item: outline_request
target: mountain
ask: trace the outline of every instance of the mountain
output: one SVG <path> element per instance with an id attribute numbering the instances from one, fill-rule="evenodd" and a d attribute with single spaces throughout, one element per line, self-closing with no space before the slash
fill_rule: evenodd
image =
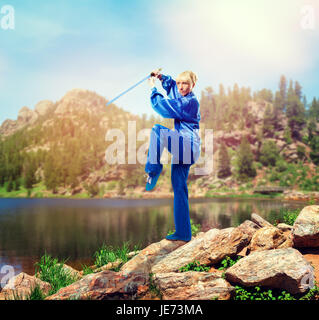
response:
<path id="1" fill-rule="evenodd" d="M 22 196 L 29 195 L 43 197 L 55 195 L 64 196 L 84 196 L 88 194 L 92 196 L 107 197 L 123 196 L 140 198 L 161 196 L 172 197 L 172 189 L 170 183 L 170 166 L 166 164 L 155 192 L 145 193 L 144 164 L 137 160 L 136 164 L 127 164 L 129 150 L 136 142 L 136 150 L 146 157 L 148 132 L 144 136 L 144 140 L 135 139 L 129 129 L 129 125 L 134 124 L 137 135 L 143 129 L 151 129 L 155 122 L 173 128 L 173 120 L 156 117 L 137 116 L 113 105 L 106 107 L 107 99 L 90 90 L 74 89 L 65 94 L 59 101 L 53 102 L 46 100 L 40 101 L 33 110 L 25 106 L 19 111 L 17 120 L 5 119 L 0 128 L 0 179 L 1 193 Z M 213 161 L 213 171 L 208 175 L 196 175 L 194 170 L 203 167 L 203 163 L 192 166 L 188 181 L 190 197 L 203 196 L 222 191 L 239 190 L 251 190 L 258 186 L 282 186 L 300 190 L 315 190 L 319 183 L 318 159 L 319 143 L 316 139 L 319 135 L 318 121 L 303 111 L 298 101 L 293 105 L 299 114 L 289 114 L 277 100 L 271 99 L 268 91 L 256 92 L 252 96 L 247 88 L 235 87 L 226 94 L 222 91 L 216 95 L 210 87 L 203 92 L 200 100 L 202 117 L 201 128 L 203 157 L 205 153 L 205 129 L 214 129 L 213 154 L 209 156 Z M 114 149 L 115 135 L 106 142 L 106 135 L 109 131 L 116 135 L 120 131 L 125 139 L 124 163 L 120 164 L 106 162 L 106 150 Z M 112 156 L 122 156 L 116 150 Z M 290 109 L 288 101 L 285 108 Z"/>

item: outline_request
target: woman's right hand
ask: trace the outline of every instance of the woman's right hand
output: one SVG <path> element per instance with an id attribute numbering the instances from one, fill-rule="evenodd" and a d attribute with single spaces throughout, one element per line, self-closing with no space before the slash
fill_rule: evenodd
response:
<path id="1" fill-rule="evenodd" d="M 151 74 L 153 76 L 159 79 L 160 79 L 161 73 L 159 72 L 163 69 L 159 68 L 157 69 L 152 71 Z"/>

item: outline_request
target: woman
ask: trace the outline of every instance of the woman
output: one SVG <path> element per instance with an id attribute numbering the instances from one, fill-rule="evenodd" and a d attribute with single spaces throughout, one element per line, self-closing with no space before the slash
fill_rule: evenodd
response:
<path id="1" fill-rule="evenodd" d="M 156 124 L 152 129 L 150 139 L 150 143 L 145 170 L 148 175 L 147 178 L 146 190 L 149 191 L 154 188 L 162 170 L 163 166 L 160 162 L 161 154 L 165 146 L 172 155 L 171 174 L 171 181 L 174 193 L 174 211 L 175 233 L 165 237 L 169 240 L 175 240 L 190 241 L 192 236 L 190 223 L 187 182 L 190 166 L 198 160 L 200 153 L 200 138 L 198 133 L 199 129 L 200 113 L 199 103 L 196 97 L 192 91 L 197 80 L 197 76 L 191 71 L 186 71 L 180 74 L 175 81 L 170 77 L 160 74 L 158 70 L 153 71 L 154 76 L 149 79 L 149 84 L 152 90 L 151 95 L 151 104 L 154 110 L 165 118 L 173 118 L 175 130 L 171 130 L 161 125 Z M 168 95 L 168 99 L 158 92 L 155 85 L 156 78 L 160 79 L 163 87 Z"/>

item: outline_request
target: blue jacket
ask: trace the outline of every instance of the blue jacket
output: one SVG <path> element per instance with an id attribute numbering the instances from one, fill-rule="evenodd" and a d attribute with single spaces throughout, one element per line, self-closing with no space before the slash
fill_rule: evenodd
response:
<path id="1" fill-rule="evenodd" d="M 162 94 L 158 92 L 156 88 L 152 88 L 151 99 L 151 105 L 155 111 L 165 118 L 173 118 L 175 130 L 179 132 L 183 137 L 191 139 L 193 145 L 192 149 L 196 155 L 196 161 L 200 151 L 200 138 L 198 133 L 199 129 L 199 123 L 201 118 L 200 113 L 200 106 L 198 100 L 192 91 L 187 96 L 182 96 L 179 92 L 175 81 L 169 76 L 162 75 L 161 79 L 163 87 L 168 95 L 169 99 L 165 99 Z"/>

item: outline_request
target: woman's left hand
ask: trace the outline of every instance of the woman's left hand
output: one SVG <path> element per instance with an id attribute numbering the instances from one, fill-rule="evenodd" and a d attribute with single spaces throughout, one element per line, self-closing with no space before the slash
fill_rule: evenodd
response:
<path id="1" fill-rule="evenodd" d="M 151 88 L 154 88 L 155 87 L 155 83 L 156 77 L 150 77 L 148 80 L 148 82 Z"/>

